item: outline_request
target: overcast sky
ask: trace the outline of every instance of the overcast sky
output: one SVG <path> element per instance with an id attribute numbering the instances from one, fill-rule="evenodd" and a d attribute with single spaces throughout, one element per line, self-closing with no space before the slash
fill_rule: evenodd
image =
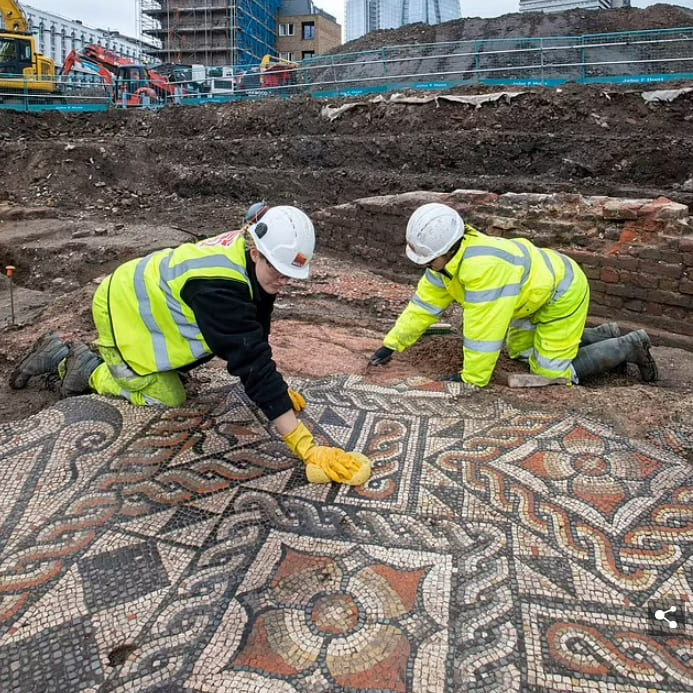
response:
<path id="1" fill-rule="evenodd" d="M 130 36 L 136 36 L 136 8 L 137 4 L 135 0 L 118 0 L 112 3 L 94 2 L 94 0 L 30 0 L 24 4 L 54 13 L 69 19 L 80 19 L 88 26 L 114 30 Z M 518 11 L 519 0 L 462 0 L 462 17 L 492 17 Z M 344 24 L 344 0 L 314 0 L 316 6 L 335 16 L 340 24 Z M 656 3 L 647 0 L 632 0 L 632 6 L 643 8 Z M 693 0 L 679 0 L 668 3 L 693 9 Z"/>

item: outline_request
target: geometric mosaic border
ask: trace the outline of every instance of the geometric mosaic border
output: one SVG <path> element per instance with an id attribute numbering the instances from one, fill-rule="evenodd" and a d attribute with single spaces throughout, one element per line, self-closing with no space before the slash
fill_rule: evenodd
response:
<path id="1" fill-rule="evenodd" d="M 373 460 L 373 478 L 362 488 L 307 484 L 303 470 L 239 386 L 220 376 L 205 393 L 181 409 L 136 408 L 118 400 L 94 396 L 67 399 L 29 419 L 0 426 L 0 690 L 328 691 L 685 691 L 693 689 L 691 624 L 661 630 L 666 621 L 653 619 L 654 605 L 689 610 L 693 599 L 693 468 L 674 452 L 617 435 L 611 428 L 577 415 L 565 419 L 517 409 L 483 392 L 463 397 L 458 385 L 417 380 L 395 387 L 374 387 L 353 376 L 296 384 L 309 402 L 302 418 L 321 443 L 361 450 Z"/>

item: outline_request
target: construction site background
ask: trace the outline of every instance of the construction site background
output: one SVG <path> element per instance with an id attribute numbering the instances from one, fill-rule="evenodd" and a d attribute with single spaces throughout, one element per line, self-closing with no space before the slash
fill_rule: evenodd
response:
<path id="1" fill-rule="evenodd" d="M 672 84 L 675 99 L 649 98 L 662 84 L 565 84 L 558 88 L 534 87 L 500 91 L 498 87 L 471 85 L 454 89 L 454 99 L 441 98 L 446 92 L 420 91 L 417 98 L 267 98 L 193 108 L 119 110 L 88 114 L 1 112 L 3 156 L 0 192 L 0 264 L 13 265 L 17 324 L 10 325 L 7 284 L 0 286 L 3 333 L 0 351 L 0 382 L 39 332 L 52 327 L 68 337 L 93 340 L 90 305 L 95 281 L 123 261 L 158 248 L 236 228 L 249 204 L 259 199 L 301 206 L 316 220 L 319 260 L 310 286 L 294 287 L 278 302 L 274 349 L 284 372 L 309 377 L 361 370 L 411 293 L 418 274 L 404 259 L 403 237 L 407 213 L 427 195 L 448 196 L 478 226 L 500 235 L 524 235 L 573 254 L 590 274 L 594 300 L 591 320 L 616 319 L 626 326 L 645 326 L 652 334 L 664 381 L 655 387 L 640 388 L 637 377 L 610 376 L 593 387 L 530 394 L 527 405 L 576 408 L 646 433 L 668 421 L 690 417 L 693 365 L 682 355 L 691 321 L 691 219 L 686 208 L 693 203 L 693 129 L 691 80 Z M 406 378 L 418 373 L 432 378 L 455 370 L 461 356 L 460 336 L 454 331 L 422 345 L 382 376 Z M 0 416 L 12 417 L 44 407 L 56 394 L 42 389 L 10 394 L 0 388 Z M 628 15 L 639 19 L 633 30 L 683 16 L 677 8 L 659 6 Z M 514 365 L 502 360 L 495 388 L 507 395 L 503 379 Z M 461 316 L 455 312 L 445 319 L 456 328 Z M 509 15 L 503 21 L 512 26 L 522 15 Z"/>

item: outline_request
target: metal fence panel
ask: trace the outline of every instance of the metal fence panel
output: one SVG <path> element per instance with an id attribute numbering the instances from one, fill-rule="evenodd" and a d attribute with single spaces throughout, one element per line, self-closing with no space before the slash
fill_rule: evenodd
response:
<path id="1" fill-rule="evenodd" d="M 444 90 L 460 85 L 529 86 L 533 85 L 556 86 L 566 82 L 589 83 L 641 83 L 693 79 L 693 27 L 548 38 L 511 38 L 390 46 L 354 53 L 312 57 L 271 84 L 267 75 L 261 73 L 258 64 L 210 68 L 205 82 L 163 84 L 155 91 L 150 85 L 104 84 L 99 77 L 79 74 L 58 79 L 53 87 L 49 82 L 33 86 L 20 76 L 0 75 L 0 109 L 89 111 L 123 107 L 159 108 L 168 105 L 193 105 L 298 94 L 307 94 L 320 98 L 374 94 L 402 90 Z"/>

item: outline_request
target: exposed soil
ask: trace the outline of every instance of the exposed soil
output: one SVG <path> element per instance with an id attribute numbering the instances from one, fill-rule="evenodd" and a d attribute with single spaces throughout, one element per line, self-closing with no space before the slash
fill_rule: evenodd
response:
<path id="1" fill-rule="evenodd" d="M 98 279 L 126 259 L 238 226 L 246 206 L 258 199 L 299 205 L 310 213 L 363 197 L 423 190 L 483 189 L 498 192 L 570 192 L 643 198 L 663 195 L 685 204 L 693 204 L 693 91 L 668 102 L 647 104 L 639 89 L 567 86 L 561 90 L 533 89 L 516 98 L 476 107 L 443 102 L 415 105 L 368 103 L 332 121 L 320 114 L 325 104 L 302 98 L 187 108 L 172 107 L 158 112 L 115 112 L 87 115 L 0 113 L 3 156 L 0 161 L 0 264 L 17 266 L 12 289 L 16 324 L 11 326 L 9 282 L 0 285 L 0 422 L 26 416 L 55 401 L 56 395 L 38 382 L 20 393 L 7 390 L 7 375 L 24 349 L 45 329 L 58 329 L 67 339 L 93 339 L 89 302 Z M 367 367 L 368 358 L 412 293 L 416 274 L 395 277 L 375 260 L 367 264 L 333 256 L 321 245 L 318 227 L 318 255 L 311 283 L 294 283 L 278 301 L 272 341 L 276 358 L 284 374 L 311 377 L 353 372 L 379 383 L 422 377 L 435 379 L 454 372 L 462 364 L 459 333 L 427 338 L 384 368 Z M 655 346 L 662 378 L 656 385 L 644 386 L 635 372 L 608 376 L 582 387 L 511 390 L 506 385 L 507 373 L 523 367 L 502 358 L 489 389 L 477 396 L 500 396 L 520 406 L 585 413 L 614 425 L 630 435 L 648 438 L 690 456 L 693 434 L 693 353 Z M 205 384 L 205 369 L 199 369 L 190 380 L 191 393 Z M 461 316 L 454 310 L 445 319 L 458 326 Z M 382 232 L 365 224 L 355 234 Z M 401 244 L 403 229 L 396 230 L 392 243 Z"/>
<path id="2" fill-rule="evenodd" d="M 419 23 L 406 25 L 400 28 L 374 31 L 335 49 L 332 53 L 349 53 L 376 49 L 386 45 L 402 45 L 451 41 L 529 37 L 569 36 L 692 26 L 693 22 L 693 9 L 667 4 L 656 4 L 645 9 L 627 8 L 593 11 L 576 9 L 559 12 L 549 12 L 513 13 L 491 18 L 470 17 L 434 25 Z"/>

